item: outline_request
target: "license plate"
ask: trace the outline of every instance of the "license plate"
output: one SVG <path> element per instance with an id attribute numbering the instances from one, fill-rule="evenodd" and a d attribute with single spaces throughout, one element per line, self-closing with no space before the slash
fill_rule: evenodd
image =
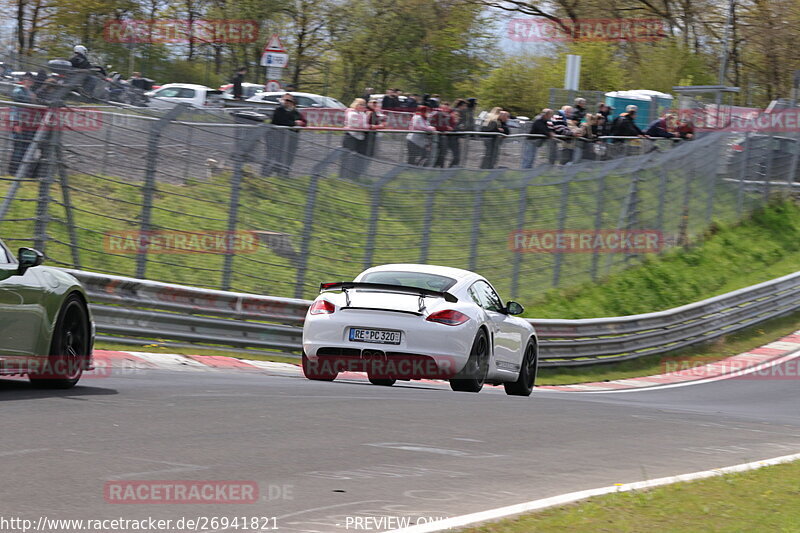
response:
<path id="1" fill-rule="evenodd" d="M 349 333 L 349 340 L 356 342 L 363 342 L 385 344 L 400 344 L 401 340 L 401 332 L 399 331 L 384 330 L 360 328 L 350 328 Z"/>

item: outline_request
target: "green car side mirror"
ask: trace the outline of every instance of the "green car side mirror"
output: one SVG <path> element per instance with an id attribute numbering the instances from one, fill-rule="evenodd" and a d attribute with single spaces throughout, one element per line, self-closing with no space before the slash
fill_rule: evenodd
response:
<path id="1" fill-rule="evenodd" d="M 37 250 L 30 248 L 20 248 L 18 251 L 18 264 L 17 275 L 24 275 L 28 268 L 34 267 L 42 264 L 45 256 Z"/>

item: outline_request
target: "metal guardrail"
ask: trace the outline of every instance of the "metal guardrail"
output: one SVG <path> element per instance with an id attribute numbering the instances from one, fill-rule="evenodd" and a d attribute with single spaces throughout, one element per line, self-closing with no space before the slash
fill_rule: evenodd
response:
<path id="1" fill-rule="evenodd" d="M 310 301 L 213 290 L 74 270 L 67 270 L 81 281 L 88 292 L 99 339 L 122 343 L 164 342 L 215 348 L 276 351 L 297 356 L 301 346 L 302 324 Z M 577 320 L 531 319 L 539 335 L 542 366 L 575 366 L 628 360 L 648 355 L 664 353 L 719 337 L 772 318 L 800 310 L 800 271 L 789 275 L 684 306 L 659 312 L 628 316 Z"/>

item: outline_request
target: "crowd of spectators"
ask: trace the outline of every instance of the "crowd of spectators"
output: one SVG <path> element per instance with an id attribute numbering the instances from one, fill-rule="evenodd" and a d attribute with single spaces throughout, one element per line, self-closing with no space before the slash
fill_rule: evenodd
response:
<path id="1" fill-rule="evenodd" d="M 374 95 L 374 88 L 367 87 L 362 97 L 356 98 L 345 111 L 343 147 L 356 157 L 348 156 L 345 163 L 352 174 L 359 175 L 364 164 L 358 156 L 375 156 L 377 130 L 386 128 L 388 112 L 412 113 L 405 139 L 408 165 L 443 167 L 458 167 L 463 163 L 462 145 L 465 136 L 479 136 L 484 146 L 480 168 L 496 168 L 503 138 L 510 134 L 509 121 L 513 116 L 510 111 L 499 107 L 493 108 L 478 118 L 476 98 L 458 99 L 451 103 L 434 94 L 405 94 L 399 89 L 388 89 L 385 95 Z M 573 105 L 566 105 L 557 110 L 545 109 L 517 133 L 532 135 L 524 143 L 521 168 L 531 168 L 538 148 L 546 144 L 549 148 L 548 162 L 570 164 L 579 154 L 581 159 L 602 159 L 629 137 L 691 139 L 694 134 L 691 122 L 679 119 L 673 114 L 667 113 L 655 120 L 643 132 L 636 124 L 637 106 L 631 105 L 611 121 L 614 109 L 603 102 L 598 103 L 595 112 L 590 111 L 584 98 L 576 98 Z M 291 95 L 287 93 L 273 118 L 273 125 L 300 126 L 305 124 L 294 106 Z M 446 135 L 459 132 L 463 135 Z"/>
<path id="2" fill-rule="evenodd" d="M 538 137 L 529 140 L 523 154 L 522 168 L 532 168 L 537 149 L 546 143 L 549 147 L 548 162 L 568 164 L 573 160 L 576 150 L 582 150 L 581 159 L 603 159 L 609 149 L 616 150 L 631 137 L 648 138 L 669 138 L 691 140 L 694 136 L 694 127 L 688 119 L 679 120 L 675 114 L 667 113 L 650 123 L 644 131 L 637 126 L 636 121 L 638 109 L 637 105 L 628 105 L 625 110 L 611 121 L 614 108 L 602 102 L 597 105 L 597 111 L 593 113 L 588 112 L 586 100 L 578 97 L 572 106 L 566 105 L 557 110 L 545 108 L 530 124 L 527 133 Z M 604 142 L 600 142 L 602 137 L 611 138 L 611 146 Z M 561 147 L 551 139 L 559 139 Z"/>

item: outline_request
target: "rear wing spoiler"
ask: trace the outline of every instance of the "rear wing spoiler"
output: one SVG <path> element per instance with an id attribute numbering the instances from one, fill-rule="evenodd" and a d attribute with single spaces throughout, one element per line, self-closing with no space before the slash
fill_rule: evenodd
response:
<path id="1" fill-rule="evenodd" d="M 396 293 L 416 295 L 423 297 L 434 297 L 443 298 L 448 302 L 454 303 L 459 301 L 452 293 L 442 291 L 391 284 L 360 282 L 334 282 L 332 283 L 324 283 L 320 284 L 320 292 L 329 291 L 355 289 L 362 289 L 375 290 Z"/>

